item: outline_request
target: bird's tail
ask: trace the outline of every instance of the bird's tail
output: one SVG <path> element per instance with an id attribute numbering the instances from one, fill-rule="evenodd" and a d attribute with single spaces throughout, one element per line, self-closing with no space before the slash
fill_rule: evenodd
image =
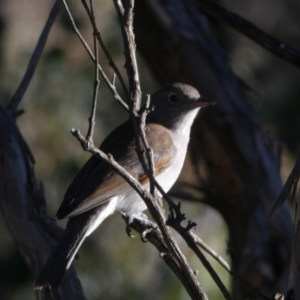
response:
<path id="1" fill-rule="evenodd" d="M 41 272 L 36 280 L 34 284 L 34 289 L 37 290 L 48 287 L 48 288 L 53 289 L 58 288 L 61 283 L 73 260 L 79 248 L 83 242 L 86 236 L 84 232 L 79 234 L 73 231 L 69 232 L 67 230 L 58 244 L 48 259 Z"/>
<path id="2" fill-rule="evenodd" d="M 34 290 L 40 290 L 46 287 L 53 289 L 58 288 L 71 264 L 78 250 L 85 238 L 87 236 L 108 216 L 110 211 L 107 211 L 108 202 L 106 205 L 102 205 L 89 210 L 79 215 L 70 218 L 67 224 L 66 230 L 61 239 L 46 263 L 34 284 Z"/>

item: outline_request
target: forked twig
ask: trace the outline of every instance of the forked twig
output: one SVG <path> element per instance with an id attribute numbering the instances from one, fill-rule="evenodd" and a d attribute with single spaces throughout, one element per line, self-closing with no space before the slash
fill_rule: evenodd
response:
<path id="1" fill-rule="evenodd" d="M 95 57 L 90 48 L 78 29 L 73 17 L 66 2 L 66 0 L 62 0 L 64 4 L 72 24 L 74 30 L 93 62 L 95 63 Z M 110 81 L 99 63 L 98 64 L 98 69 L 100 73 L 100 74 L 111 91 L 115 99 L 128 111 L 128 106 L 124 101 L 117 91 L 117 90 L 114 84 Z"/>
<path id="2" fill-rule="evenodd" d="M 85 0 L 82 0 L 82 3 L 85 9 L 90 20 L 91 24 L 93 28 L 93 34 L 97 36 L 96 37 L 102 49 L 108 60 L 110 65 L 114 71 L 120 82 L 124 93 L 128 101 L 129 101 L 129 94 L 126 86 L 122 76 L 120 72 L 105 45 L 101 36 L 100 32 L 97 27 L 94 15 L 89 8 Z M 115 81 L 113 81 L 113 85 L 115 86 Z"/>

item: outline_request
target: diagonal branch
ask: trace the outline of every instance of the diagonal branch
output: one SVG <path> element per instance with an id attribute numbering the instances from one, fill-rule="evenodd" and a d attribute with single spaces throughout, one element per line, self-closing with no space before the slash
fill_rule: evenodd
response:
<path id="1" fill-rule="evenodd" d="M 255 295 L 260 299 L 266 300 L 270 300 L 270 298 L 264 295 L 264 294 L 254 287 L 237 272 L 229 266 L 229 264 L 219 255 L 206 244 L 202 241 L 202 239 L 193 232 L 192 231 L 188 231 L 187 233 L 186 231 L 186 235 L 190 236 L 191 240 L 191 242 L 196 244 L 202 248 L 204 250 L 218 262 L 219 262 L 221 266 L 233 276 L 239 279 L 242 284 L 249 288 L 253 293 Z"/>
<path id="2" fill-rule="evenodd" d="M 282 59 L 285 60 L 295 66 L 295 67 L 300 68 L 300 52 L 297 50 L 289 46 L 281 40 L 270 35 L 249 21 L 236 14 L 229 11 L 215 3 L 211 1 L 205 0 L 196 0 L 192 1 L 200 8 L 200 10 L 211 17 L 215 18 L 248 37 L 257 43 L 261 46 Z"/>
<path id="3" fill-rule="evenodd" d="M 62 5 L 61 0 L 56 0 L 51 10 L 48 18 L 39 39 L 35 49 L 32 55 L 28 64 L 27 69 L 16 91 L 10 101 L 7 107 L 9 109 L 16 110 L 24 95 L 30 83 L 35 71 L 40 58 L 44 48 L 50 31 L 55 20 L 61 9 Z"/>
<path id="4" fill-rule="evenodd" d="M 202 239 L 191 230 L 195 224 L 189 224 L 187 229 L 180 225 L 173 226 L 170 224 L 175 230 L 179 232 L 184 239 L 192 250 L 198 245 L 200 247 L 213 258 L 230 274 L 235 277 L 246 287 L 255 295 L 260 299 L 267 300 L 271 300 L 271 299 L 255 288 L 237 272 L 229 266 L 229 264 L 218 254 L 213 250 L 206 244 L 204 243 Z M 161 253 L 165 253 L 166 250 L 164 242 L 161 238 L 161 234 L 155 226 L 149 221 L 144 219 L 134 218 L 130 226 L 132 228 L 138 232 L 142 235 L 146 232 L 145 236 L 149 242 L 151 242 Z M 168 261 L 172 261 L 171 265 L 166 262 L 178 277 L 177 271 L 178 273 L 180 271 L 171 256 Z M 199 248 L 195 253 L 198 257 Z M 128 218 L 122 217 L 128 222 Z M 201 261 L 203 256 L 201 252 Z M 162 259 L 165 257 L 161 255 Z M 224 295 L 225 298 L 228 297 Z"/>
<path id="5" fill-rule="evenodd" d="M 123 218 L 127 224 L 130 223 L 130 227 L 138 232 L 142 236 L 143 236 L 152 244 L 156 247 L 159 252 L 160 256 L 176 275 L 180 279 L 182 283 L 185 283 L 184 275 L 180 267 L 175 259 L 167 253 L 169 252 L 161 233 L 159 229 L 156 224 L 148 220 L 144 219 L 140 219 L 136 217 L 131 220 L 130 221 L 130 217 L 123 215 Z"/>
<path id="6" fill-rule="evenodd" d="M 148 220 L 140 219 L 135 217 L 130 224 L 130 227 L 137 231 L 142 237 L 144 236 L 148 241 L 156 247 L 160 254 L 160 256 L 179 279 L 187 291 L 190 288 L 185 276 L 184 272 L 176 260 L 173 256 L 169 254 L 168 248 L 162 235 L 161 232 L 155 223 L 154 224 Z M 123 217 L 128 224 L 129 218 Z"/>
<path id="7" fill-rule="evenodd" d="M 293 198 L 294 200 L 297 185 L 299 180 L 300 172 L 300 153 L 299 153 L 295 164 L 288 178 L 281 191 L 272 208 L 270 215 L 279 207 L 284 203 L 288 196 L 292 188 L 293 188 Z"/>

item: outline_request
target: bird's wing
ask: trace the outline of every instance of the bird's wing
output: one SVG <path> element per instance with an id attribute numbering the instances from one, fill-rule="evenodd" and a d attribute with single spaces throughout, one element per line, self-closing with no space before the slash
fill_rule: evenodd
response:
<path id="1" fill-rule="evenodd" d="M 59 209 L 56 218 L 68 218 L 77 215 L 97 206 L 118 195 L 128 192 L 131 188 L 129 184 L 120 176 L 116 173 L 102 160 L 94 155 L 87 162 L 77 175 L 66 192 L 63 203 Z M 104 141 L 100 147 L 105 153 L 110 153 L 119 164 L 123 167 L 136 179 L 143 185 L 147 184 L 149 180 L 145 174 L 135 151 L 134 135 L 132 130 L 131 123 L 127 121 L 113 131 Z M 167 129 L 157 124 L 148 124 L 146 130 L 146 137 L 149 144 L 153 151 L 154 165 L 154 171 L 156 176 L 163 172 L 172 163 L 176 153 L 172 138 Z"/>

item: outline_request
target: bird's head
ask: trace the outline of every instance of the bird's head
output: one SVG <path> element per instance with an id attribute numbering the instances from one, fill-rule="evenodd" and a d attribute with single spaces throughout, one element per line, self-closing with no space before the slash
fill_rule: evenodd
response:
<path id="1" fill-rule="evenodd" d="M 151 96 L 150 106 L 152 107 L 152 111 L 148 114 L 147 118 L 147 122 L 154 122 L 165 126 L 170 129 L 175 129 L 185 127 L 190 127 L 200 108 L 215 104 L 206 98 L 200 96 L 199 92 L 193 87 L 189 85 L 181 83 L 174 83 L 164 87 L 156 92 Z"/>

